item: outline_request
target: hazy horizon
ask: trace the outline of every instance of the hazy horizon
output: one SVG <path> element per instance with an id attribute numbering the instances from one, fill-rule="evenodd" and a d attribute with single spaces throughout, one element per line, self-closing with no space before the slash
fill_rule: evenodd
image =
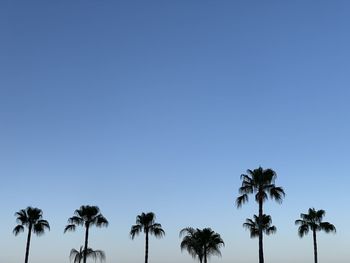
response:
<path id="1" fill-rule="evenodd" d="M 242 224 L 259 209 L 253 199 L 239 210 L 235 206 L 241 174 L 260 166 L 277 171 L 276 185 L 285 188 L 286 197 L 281 205 L 268 201 L 265 206 L 265 213 L 270 214 L 278 233 L 264 238 L 265 262 L 313 263 L 312 235 L 299 239 L 294 221 L 310 207 L 327 211 L 325 219 L 336 226 L 337 234 L 318 234 L 319 263 L 346 263 L 350 257 L 348 247 L 350 231 L 345 222 L 349 216 L 347 188 L 350 182 L 346 169 L 349 154 L 350 42 L 350 2 L 346 1 L 172 1 L 0 1 L 1 50 L 0 107 L 1 132 L 0 141 L 1 214 L 0 235 L 0 262 L 15 263 L 24 261 L 26 233 L 14 237 L 12 230 L 16 223 L 14 213 L 28 206 L 41 208 L 52 229 L 40 237 L 32 236 L 29 263 L 69 263 L 69 251 L 83 245 L 83 230 L 62 234 L 68 218 L 82 205 L 97 205 L 110 223 L 108 228 L 92 229 L 89 241 L 91 248 L 105 250 L 107 263 L 144 262 L 144 239 L 142 235 L 131 241 L 129 231 L 139 213 L 153 211 L 167 234 L 163 239 L 150 239 L 149 263 L 195 262 L 186 252 L 181 253 L 179 231 L 185 227 L 210 227 L 222 237 L 225 243 L 221 258 L 212 256 L 211 263 L 252 263 L 258 261 L 258 239 L 251 239 Z"/>

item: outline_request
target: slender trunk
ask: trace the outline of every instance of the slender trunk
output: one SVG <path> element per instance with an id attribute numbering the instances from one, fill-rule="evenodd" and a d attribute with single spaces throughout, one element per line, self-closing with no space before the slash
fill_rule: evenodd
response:
<path id="1" fill-rule="evenodd" d="M 85 235 L 85 242 L 83 254 L 83 263 L 86 263 L 87 256 L 88 242 L 89 230 L 89 226 L 88 224 L 84 227 L 86 228 Z"/>
<path id="2" fill-rule="evenodd" d="M 314 253 L 314 262 L 316 263 L 318 262 L 317 255 L 317 245 L 316 234 L 316 230 L 313 230 L 313 237 Z"/>
<path id="3" fill-rule="evenodd" d="M 259 199 L 259 220 L 258 225 L 259 243 L 259 263 L 264 263 L 263 246 L 263 231 L 262 226 L 263 208 L 263 201 L 261 197 Z"/>
<path id="4" fill-rule="evenodd" d="M 204 247 L 204 263 L 207 263 L 207 250 L 205 246 Z"/>
<path id="5" fill-rule="evenodd" d="M 26 246 L 25 259 L 25 263 L 28 263 L 29 252 L 30 244 L 31 236 L 32 228 L 32 224 L 30 223 L 28 231 L 27 241 Z"/>
<path id="6" fill-rule="evenodd" d="M 148 263 L 148 254 L 149 238 L 149 234 L 148 230 L 146 230 L 145 237 L 145 263 Z"/>

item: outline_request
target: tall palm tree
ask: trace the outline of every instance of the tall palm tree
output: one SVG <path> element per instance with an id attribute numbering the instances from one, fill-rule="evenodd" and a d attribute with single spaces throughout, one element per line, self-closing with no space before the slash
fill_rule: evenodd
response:
<path id="1" fill-rule="evenodd" d="M 89 229 L 91 226 L 102 227 L 106 227 L 108 226 L 108 222 L 106 218 L 101 214 L 99 208 L 96 206 L 83 205 L 79 209 L 75 210 L 74 214 L 76 214 L 74 216 L 69 218 L 68 221 L 68 225 L 65 227 L 64 232 L 65 233 L 68 231 L 75 231 L 77 225 L 78 226 L 84 226 L 85 228 L 85 243 L 83 253 L 83 263 L 86 263 L 88 248 Z"/>
<path id="2" fill-rule="evenodd" d="M 262 224 L 263 214 L 263 205 L 265 201 L 269 198 L 273 199 L 279 203 L 281 203 L 285 195 L 283 188 L 275 186 L 275 182 L 277 175 L 275 171 L 271 169 L 264 169 L 262 167 L 252 170 L 248 169 L 246 174 L 241 174 L 242 184 L 239 190 L 240 196 L 236 200 L 236 204 L 238 208 L 248 201 L 248 194 L 255 194 L 255 200 L 258 204 L 259 209 L 258 218 L 259 216 L 258 226 L 259 248 L 259 263 L 264 263 L 263 244 L 263 228 Z"/>
<path id="3" fill-rule="evenodd" d="M 24 231 L 24 227 L 28 227 L 28 232 L 27 239 L 25 257 L 25 263 L 29 262 L 28 261 L 30 244 L 31 238 L 31 234 L 32 232 L 37 235 L 39 236 L 45 233 L 45 229 L 51 230 L 49 224 L 47 220 L 42 219 L 42 210 L 38 208 L 28 207 L 26 209 L 22 209 L 18 212 L 14 213 L 17 218 L 16 220 L 18 224 L 13 230 L 13 233 L 16 235 Z"/>
<path id="4" fill-rule="evenodd" d="M 249 230 L 251 238 L 254 238 L 259 236 L 259 217 L 256 215 L 255 214 L 253 219 L 246 219 L 246 221 L 243 225 L 243 227 Z M 264 234 L 269 235 L 275 233 L 277 230 L 275 226 L 271 226 L 272 222 L 271 216 L 264 214 L 263 213 L 262 221 L 261 226 L 262 224 L 263 233 L 266 233 Z"/>
<path id="5" fill-rule="evenodd" d="M 101 262 L 105 260 L 105 255 L 104 251 L 100 250 L 94 250 L 88 247 L 86 255 L 87 258 L 91 258 L 96 261 L 98 258 Z M 79 251 L 75 249 L 72 249 L 70 253 L 70 260 L 73 260 L 73 263 L 80 263 L 84 256 L 84 250 L 82 245 L 79 250 Z"/>
<path id="6" fill-rule="evenodd" d="M 221 256 L 220 247 L 224 246 L 224 242 L 219 234 L 214 232 L 211 228 L 197 229 L 192 228 L 188 227 L 180 230 L 180 237 L 184 236 L 182 241 L 180 245 L 181 250 L 187 250 L 190 255 L 194 258 L 198 257 L 200 263 L 207 263 L 208 258 L 212 255 L 216 255 Z"/>
<path id="7" fill-rule="evenodd" d="M 301 219 L 296 220 L 294 224 L 299 225 L 298 232 L 299 236 L 302 237 L 307 234 L 311 230 L 313 235 L 314 255 L 314 262 L 317 263 L 318 261 L 317 249 L 317 245 L 316 232 L 323 230 L 327 233 L 332 232 L 336 233 L 336 229 L 334 225 L 328 222 L 322 222 L 323 218 L 325 215 L 325 211 L 323 210 L 316 210 L 313 208 L 309 208 L 308 213 L 306 214 L 301 213 L 300 215 Z"/>
<path id="8" fill-rule="evenodd" d="M 131 227 L 130 235 L 132 239 L 141 232 L 145 232 L 145 263 L 148 263 L 148 259 L 149 239 L 149 234 L 153 235 L 157 238 L 161 238 L 165 235 L 165 231 L 162 228 L 161 224 L 157 223 L 155 223 L 155 214 L 151 212 L 147 213 L 141 213 L 143 214 L 137 216 L 136 219 L 136 224 Z"/>

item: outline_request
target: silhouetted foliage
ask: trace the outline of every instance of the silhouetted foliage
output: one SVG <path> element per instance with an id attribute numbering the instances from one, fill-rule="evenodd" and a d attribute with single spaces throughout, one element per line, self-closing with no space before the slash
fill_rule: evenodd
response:
<path id="1" fill-rule="evenodd" d="M 308 213 L 306 214 L 301 213 L 300 216 L 301 219 L 296 220 L 294 224 L 299 225 L 298 232 L 299 236 L 302 237 L 307 234 L 311 230 L 313 235 L 314 253 L 314 262 L 316 263 L 318 262 L 317 247 L 317 243 L 316 232 L 320 231 L 324 231 L 327 233 L 332 232 L 336 233 L 336 229 L 334 225 L 328 222 L 322 222 L 323 218 L 325 215 L 325 211 L 323 210 L 316 210 L 313 208 L 309 208 Z"/>
<path id="2" fill-rule="evenodd" d="M 88 258 L 92 258 L 95 262 L 99 259 L 101 262 L 105 260 L 105 255 L 104 251 L 100 250 L 94 250 L 90 248 L 88 248 L 86 253 L 86 257 Z M 72 249 L 70 253 L 70 258 L 71 262 L 73 259 L 73 263 L 81 263 L 81 261 L 84 257 L 84 250 L 82 245 L 79 250 L 79 251 L 75 249 Z"/>
<path id="3" fill-rule="evenodd" d="M 161 224 L 155 222 L 155 214 L 151 212 L 147 213 L 141 213 L 143 214 L 137 216 L 136 219 L 136 224 L 131 227 L 130 235 L 132 239 L 141 232 L 145 232 L 145 263 L 149 262 L 148 261 L 149 236 L 149 234 L 153 235 L 157 238 L 161 238 L 165 235 L 165 231 L 162 228 Z"/>
<path id="4" fill-rule="evenodd" d="M 269 197 L 279 203 L 281 203 L 285 195 L 283 188 L 275 186 L 275 180 L 277 176 L 276 172 L 271 169 L 264 169 L 261 167 L 253 170 L 248 169 L 246 174 L 241 174 L 242 184 L 239 190 L 240 196 L 236 200 L 236 204 L 238 208 L 248 201 L 248 195 L 255 194 L 255 200 L 258 204 L 259 208 L 258 218 L 259 216 L 258 225 L 259 249 L 259 263 L 264 263 L 263 244 L 263 227 L 261 223 L 263 219 L 263 204 Z"/>
<path id="5" fill-rule="evenodd" d="M 246 221 L 243 225 L 243 227 L 249 230 L 251 238 L 254 238 L 259 236 L 259 217 L 256 215 L 254 215 L 253 219 L 246 219 Z M 272 222 L 271 216 L 264 214 L 263 214 L 262 218 L 262 222 L 261 224 L 263 232 L 264 233 L 268 235 L 275 233 L 277 230 L 275 226 L 271 226 Z"/>
<path id="6" fill-rule="evenodd" d="M 31 238 L 31 234 L 32 232 L 37 235 L 39 236 L 45 233 L 45 229 L 51 230 L 49 224 L 47 220 L 42 219 L 42 210 L 38 208 L 28 207 L 26 209 L 22 209 L 18 212 L 14 213 L 17 218 L 16 220 L 18 224 L 13 230 L 13 233 L 16 235 L 24 231 L 24 227 L 28 227 L 28 233 L 26 246 L 25 259 L 25 263 L 29 262 L 28 261 L 30 245 Z"/>
<path id="7" fill-rule="evenodd" d="M 78 226 L 84 226 L 85 228 L 85 243 L 83 253 L 83 263 L 86 263 L 88 248 L 89 229 L 91 226 L 102 227 L 106 227 L 108 226 L 108 222 L 106 218 L 101 214 L 99 209 L 97 206 L 93 206 L 85 205 L 87 206 L 82 206 L 74 212 L 74 216 L 69 218 L 68 221 L 68 225 L 65 227 L 64 232 L 65 233 L 68 231 L 75 231 L 77 225 Z"/>
<path id="8" fill-rule="evenodd" d="M 207 263 L 208 258 L 213 255 L 221 256 L 220 247 L 224 246 L 224 242 L 218 233 L 215 232 L 209 228 L 199 229 L 195 229 L 191 227 L 187 227 L 180 231 L 180 237 L 184 236 L 180 245 L 181 250 L 185 250 L 194 258 L 198 258 L 199 262 L 202 263 L 202 262 Z"/>

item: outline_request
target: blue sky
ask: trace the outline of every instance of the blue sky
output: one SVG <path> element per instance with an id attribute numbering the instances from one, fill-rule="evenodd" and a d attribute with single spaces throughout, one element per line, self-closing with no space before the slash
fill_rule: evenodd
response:
<path id="1" fill-rule="evenodd" d="M 326 219 L 335 224 L 338 231 L 336 235 L 319 234 L 319 262 L 345 263 L 350 256 L 347 245 L 350 235 L 346 222 L 349 217 L 348 177 L 349 135 L 350 32 L 349 1 L 70 1 L 1 1 L 0 6 L 0 73 L 0 173 L 1 179 L 0 262 L 13 263 L 23 261 L 26 235 L 14 237 L 11 232 L 15 224 L 14 212 L 29 205 L 40 207 L 53 229 L 41 238 L 33 237 L 30 258 L 30 262 L 69 262 L 68 255 L 71 248 L 78 248 L 83 242 L 83 230 L 63 235 L 63 228 L 75 209 L 84 204 L 98 205 L 110 222 L 108 229 L 92 230 L 90 243 L 92 248 L 105 250 L 108 262 L 142 262 L 144 239 L 140 237 L 132 241 L 127 234 L 137 215 L 143 211 L 153 211 L 167 233 L 163 240 L 150 240 L 150 262 L 193 262 L 189 255 L 180 252 L 178 233 L 184 226 L 211 227 L 222 236 L 226 244 L 221 258 L 212 257 L 211 262 L 235 262 L 248 263 L 257 261 L 257 244 L 242 227 L 243 221 L 258 211 L 254 201 L 238 210 L 233 206 L 240 184 L 240 174 L 260 166 L 273 169 L 279 174 L 276 184 L 284 187 L 287 195 L 282 205 L 266 203 L 266 213 L 271 214 L 278 231 L 275 235 L 265 239 L 265 257 L 267 262 L 312 262 L 312 237 L 298 238 L 294 221 L 310 207 L 327 210 Z"/>

